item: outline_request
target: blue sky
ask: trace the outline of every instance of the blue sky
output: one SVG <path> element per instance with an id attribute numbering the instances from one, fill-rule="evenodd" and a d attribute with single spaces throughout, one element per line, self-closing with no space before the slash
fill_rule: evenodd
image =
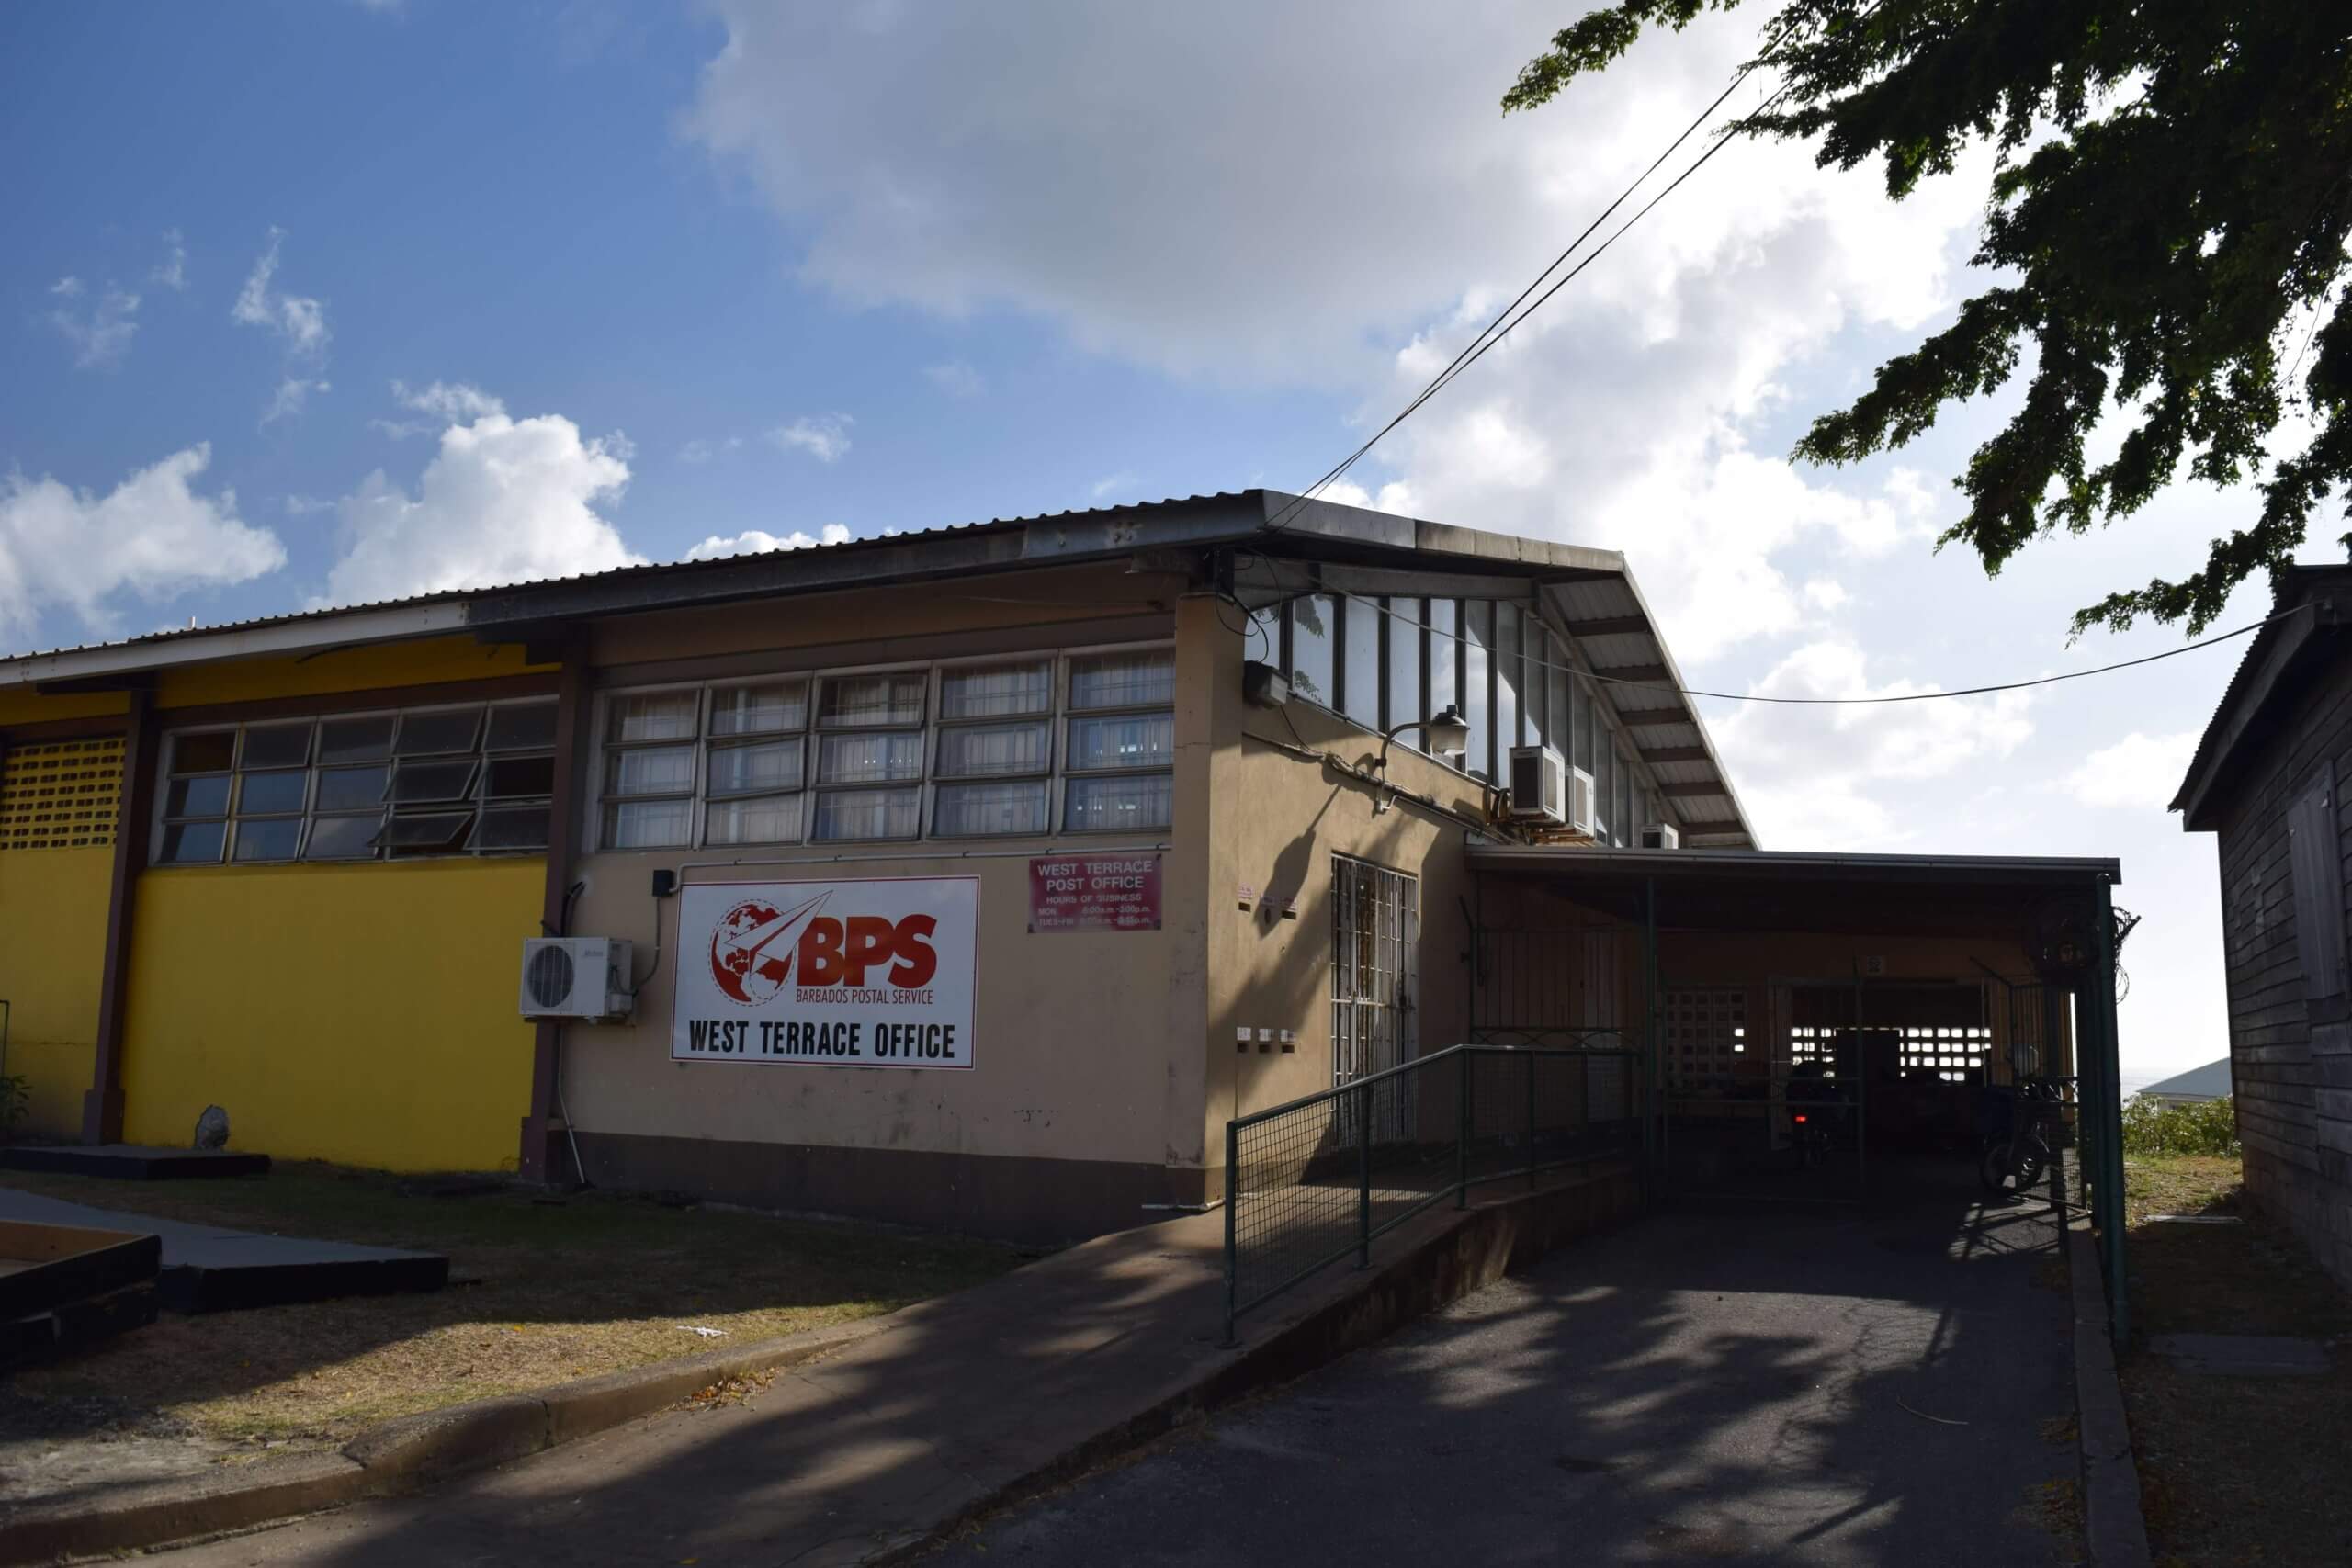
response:
<path id="1" fill-rule="evenodd" d="M 1574 6 L 1508 0 L 1469 13 L 1370 0 L 1342 33 L 1308 6 L 836 5 L 283 1 L 217 7 L 19 6 L 0 9 L 0 178 L 11 220 L 0 271 L 0 645 L 18 649 L 484 581 L 1254 484 L 1302 487 L 1393 408 L 1713 96 L 1753 38 L 1739 17 L 1650 42 L 1561 106 L 1505 120 L 1498 92 Z M 1871 172 L 1823 175 L 1800 147 L 1731 148 L 1351 477 L 1351 497 L 1419 515 L 1626 550 L 1693 682 L 1730 692 L 1873 695 L 2059 672 L 2175 645 L 2162 627 L 2067 644 L 2066 615 L 2111 588 L 2188 565 L 2246 497 L 2184 490 L 2118 530 L 2034 547 L 1996 581 L 1932 540 L 1957 508 L 1948 480 L 2009 403 L 1955 411 L 1910 452 L 1830 474 L 1784 461 L 1792 436 L 1951 312 L 1966 291 L 1983 165 L 1891 207 Z M 2014 697 L 1809 712 L 1705 705 L 1738 784 L 1770 846 L 2120 854 L 2135 909 L 2128 1054 L 2152 1077 L 2224 1050 L 2211 847 L 2161 809 L 2238 651 L 2233 644 L 2139 671 Z M 2257 586 L 2222 624 L 2262 614 Z"/>

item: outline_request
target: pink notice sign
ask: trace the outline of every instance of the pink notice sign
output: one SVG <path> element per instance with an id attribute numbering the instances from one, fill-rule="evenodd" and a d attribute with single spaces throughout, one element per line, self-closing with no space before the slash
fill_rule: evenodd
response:
<path id="1" fill-rule="evenodd" d="M 1161 857 L 1157 853 L 1135 854 L 1102 853 L 1032 859 L 1030 863 L 1030 932 L 1159 931 L 1161 924 Z"/>

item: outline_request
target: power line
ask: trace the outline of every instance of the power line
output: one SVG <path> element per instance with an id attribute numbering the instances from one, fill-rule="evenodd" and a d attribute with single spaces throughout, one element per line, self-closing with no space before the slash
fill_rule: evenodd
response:
<path id="1" fill-rule="evenodd" d="M 1693 135 L 1761 64 L 1781 39 L 1774 38 L 1737 73 L 1724 89 L 1571 243 L 1397 412 L 1354 450 L 1298 495 L 1266 524 L 1266 532 L 1279 531 L 1295 512 L 1343 476 L 1374 446 L 1607 251 L 1621 237 L 1730 141 L 1728 131 L 1630 219 L 1524 309 L 1520 309 L 1615 211 Z M 1745 118 L 1761 115 L 1791 90 L 1786 85 Z"/>
<path id="2" fill-rule="evenodd" d="M 1982 695 L 2038 687 L 2119 671 L 2197 651 L 2245 636 L 2309 607 L 2306 603 L 2226 632 L 2152 654 L 2092 668 L 2025 680 L 1952 689 L 1866 697 L 1802 697 L 1729 693 L 1608 676 L 1521 654 L 1527 667 L 1558 671 L 1592 683 L 1668 694 L 1775 705 L 1880 705 Z M 1321 595 L 1359 603 L 1430 634 L 1459 644 L 1469 641 L 1466 631 L 1445 631 L 1399 612 L 1379 600 L 1349 592 L 1327 591 Z M 1299 598 L 1317 595 L 1298 593 L 1262 608 L 1283 607 Z"/>

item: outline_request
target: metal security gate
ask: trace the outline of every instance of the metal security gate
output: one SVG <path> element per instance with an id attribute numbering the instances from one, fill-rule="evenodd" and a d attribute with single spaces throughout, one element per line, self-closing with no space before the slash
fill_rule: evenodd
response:
<path id="1" fill-rule="evenodd" d="M 1418 994 L 1418 879 L 1346 856 L 1332 857 L 1333 954 L 1331 965 L 1331 1036 L 1334 1088 L 1404 1065 L 1418 1054 L 1415 1011 Z M 1410 1137 L 1410 1102 L 1400 1096 L 1379 1108 L 1374 1141 Z"/>

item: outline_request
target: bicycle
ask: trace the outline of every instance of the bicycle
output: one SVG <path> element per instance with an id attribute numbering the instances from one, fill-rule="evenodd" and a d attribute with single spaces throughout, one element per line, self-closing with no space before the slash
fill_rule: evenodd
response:
<path id="1" fill-rule="evenodd" d="M 2008 1137 L 1988 1141 L 1980 1158 L 1979 1179 L 1988 1193 L 2011 1198 L 2032 1190 L 2044 1180 L 2054 1156 L 2044 1127 L 2059 1123 L 2064 1101 L 2062 1086 L 2074 1080 L 2033 1076 L 2021 1079 L 2016 1089 Z"/>

